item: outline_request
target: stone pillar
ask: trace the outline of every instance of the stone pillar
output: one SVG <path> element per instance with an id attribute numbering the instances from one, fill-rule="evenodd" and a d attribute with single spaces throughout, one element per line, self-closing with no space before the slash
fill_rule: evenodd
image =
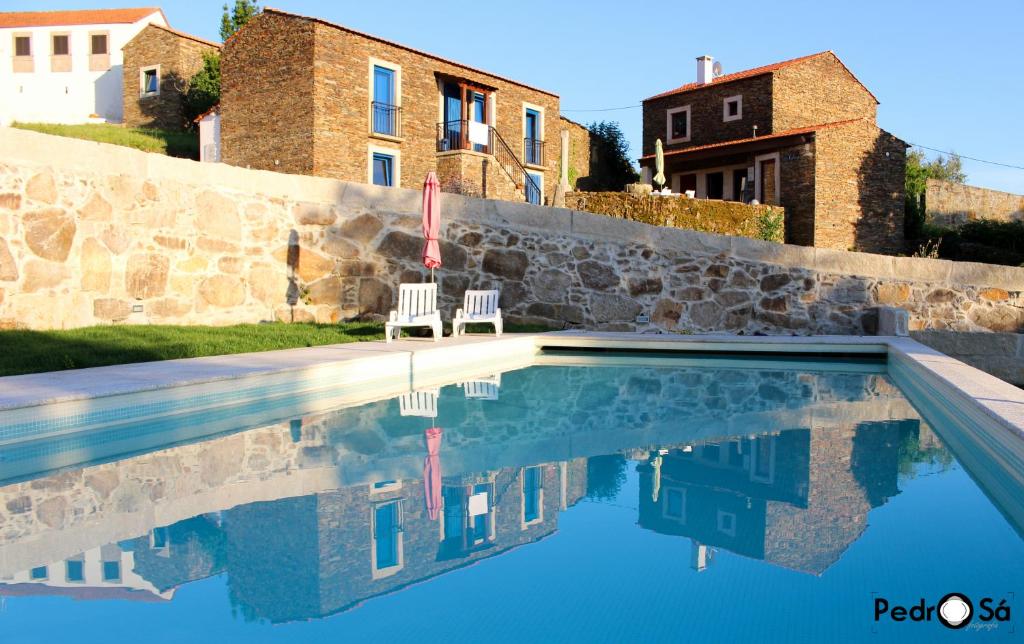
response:
<path id="1" fill-rule="evenodd" d="M 909 316 L 908 311 L 900 308 L 883 306 L 878 308 L 878 327 L 876 335 L 883 336 L 908 336 Z"/>
<path id="2" fill-rule="evenodd" d="M 569 148 L 569 133 L 567 129 L 562 129 L 560 133 L 560 178 L 553 195 L 552 206 L 560 208 L 565 207 L 565 195 L 572 190 L 568 178 Z"/>

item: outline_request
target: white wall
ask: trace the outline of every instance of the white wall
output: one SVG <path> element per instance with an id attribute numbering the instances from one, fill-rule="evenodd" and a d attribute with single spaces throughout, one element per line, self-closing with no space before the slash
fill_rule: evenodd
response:
<path id="1" fill-rule="evenodd" d="M 123 113 L 122 47 L 149 23 L 167 26 L 162 14 L 158 11 L 132 24 L 97 24 L 87 25 L 7 28 L 0 29 L 0 126 L 15 121 L 64 123 L 84 123 L 93 113 L 110 122 L 121 122 Z M 97 31 L 109 31 L 110 68 L 105 71 L 89 71 L 89 35 Z M 71 72 L 50 72 L 51 35 L 55 33 L 70 33 Z M 13 72 L 14 32 L 31 34 L 34 71 L 30 73 Z"/>
<path id="2" fill-rule="evenodd" d="M 205 162 L 219 162 L 221 158 L 220 149 L 220 122 L 221 118 L 218 112 L 213 111 L 202 118 L 199 123 L 199 133 L 200 161 Z"/>

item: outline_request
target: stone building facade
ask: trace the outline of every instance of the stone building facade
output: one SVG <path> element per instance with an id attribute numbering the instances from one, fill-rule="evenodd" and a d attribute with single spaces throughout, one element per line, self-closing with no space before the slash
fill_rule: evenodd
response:
<path id="1" fill-rule="evenodd" d="M 443 188 L 450 192 L 512 200 L 529 200 L 524 172 L 532 176 L 534 202 L 550 201 L 558 180 L 560 128 L 559 99 L 555 94 L 318 19 L 267 9 L 225 43 L 222 65 L 223 82 L 221 99 L 223 159 L 227 164 L 418 189 L 429 171 L 437 171 Z"/>
<path id="2" fill-rule="evenodd" d="M 1024 220 L 1024 195 L 1011 193 L 975 186 L 935 179 L 927 179 L 925 195 L 926 216 L 929 223 L 939 226 L 955 227 L 974 220 L 1019 221 Z"/>
<path id="3" fill-rule="evenodd" d="M 783 205 L 786 211 L 786 242 L 834 249 L 894 253 L 903 248 L 905 143 L 876 126 L 877 99 L 831 51 L 722 76 L 713 76 L 710 57 L 698 58 L 698 81 L 648 98 L 643 103 L 643 157 L 639 160 L 648 181 L 653 171 L 655 141 L 661 138 L 665 152 L 667 186 L 678 192 L 693 190 L 696 197 Z"/>
<path id="4" fill-rule="evenodd" d="M 165 26 L 150 24 L 124 46 L 123 101 L 124 125 L 131 127 L 152 127 L 171 130 L 180 130 L 188 126 L 182 105 L 182 95 L 188 80 L 203 67 L 203 55 L 220 51 L 220 45 Z"/>
<path id="5" fill-rule="evenodd" d="M 569 141 L 568 164 L 567 174 L 571 190 L 588 190 L 590 186 L 590 172 L 592 156 L 592 136 L 588 128 L 563 116 L 560 118 L 562 128 L 568 132 Z"/>

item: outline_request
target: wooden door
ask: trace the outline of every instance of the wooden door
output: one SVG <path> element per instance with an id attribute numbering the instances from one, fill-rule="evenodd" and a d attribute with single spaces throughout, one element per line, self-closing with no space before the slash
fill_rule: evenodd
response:
<path id="1" fill-rule="evenodd" d="M 778 205 L 778 187 L 776 184 L 776 167 L 777 161 L 774 159 L 765 159 L 760 162 L 760 186 L 761 204 Z"/>

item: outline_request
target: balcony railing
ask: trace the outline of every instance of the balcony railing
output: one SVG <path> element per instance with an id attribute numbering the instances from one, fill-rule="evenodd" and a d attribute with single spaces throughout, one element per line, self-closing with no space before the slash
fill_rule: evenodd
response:
<path id="1" fill-rule="evenodd" d="M 398 137 L 402 137 L 401 118 L 401 107 L 385 103 L 377 102 L 371 102 L 371 127 L 373 133 L 387 136 Z"/>
<path id="2" fill-rule="evenodd" d="M 454 120 L 437 124 L 437 135 L 436 152 L 444 152 L 462 150 L 470 150 L 490 154 L 492 150 L 492 142 L 489 127 L 486 144 L 473 142 L 470 138 L 470 120 Z M 479 125 L 487 127 L 484 123 Z"/>
<path id="3" fill-rule="evenodd" d="M 540 166 L 544 165 L 544 141 L 530 138 L 524 138 L 524 155 L 525 163 L 531 165 L 536 165 Z"/>

